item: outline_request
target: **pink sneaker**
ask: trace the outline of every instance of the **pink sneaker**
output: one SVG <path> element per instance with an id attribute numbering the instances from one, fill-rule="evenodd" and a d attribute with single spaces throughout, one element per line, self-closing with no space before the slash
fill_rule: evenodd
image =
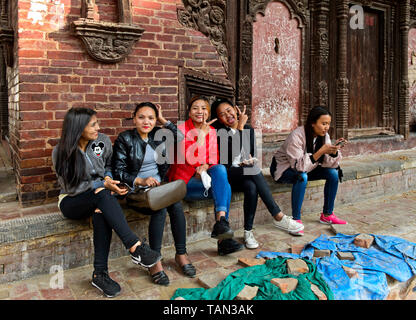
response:
<path id="1" fill-rule="evenodd" d="M 289 234 L 297 236 L 303 236 L 304 234 L 303 228 L 302 230 L 293 232 L 294 231 L 290 231 Z M 302 221 L 300 220 L 295 220 L 295 219 L 293 220 L 303 225 Z"/>
<path id="2" fill-rule="evenodd" d="M 331 215 L 327 216 L 326 216 L 322 213 L 321 212 L 320 221 L 321 223 L 330 225 L 331 224 L 348 224 L 348 222 L 339 218 L 332 213 Z"/>

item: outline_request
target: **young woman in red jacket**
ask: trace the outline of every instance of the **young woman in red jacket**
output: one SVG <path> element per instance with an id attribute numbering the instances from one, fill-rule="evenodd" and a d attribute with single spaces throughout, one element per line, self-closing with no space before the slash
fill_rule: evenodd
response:
<path id="1" fill-rule="evenodd" d="M 187 185 L 187 194 L 184 200 L 201 200 L 209 198 L 213 199 L 214 203 L 216 222 L 210 237 L 218 239 L 218 255 L 225 255 L 242 249 L 244 246 L 233 239 L 234 232 L 230 227 L 228 222 L 231 197 L 231 188 L 228 182 L 227 171 L 225 167 L 218 163 L 218 154 L 216 130 L 211 125 L 216 119 L 206 122 L 210 115 L 210 105 L 208 99 L 202 96 L 192 98 L 188 106 L 188 113 L 189 119 L 185 122 L 179 125 L 178 128 L 184 135 L 185 139 L 179 143 L 176 163 L 171 165 L 168 174 L 169 181 L 180 179 L 184 180 Z"/>

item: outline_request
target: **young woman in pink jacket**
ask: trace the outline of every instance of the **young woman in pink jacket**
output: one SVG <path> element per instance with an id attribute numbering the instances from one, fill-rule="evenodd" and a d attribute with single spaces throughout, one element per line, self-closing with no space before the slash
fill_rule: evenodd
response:
<path id="1" fill-rule="evenodd" d="M 338 139 L 333 146 L 330 137 L 328 133 L 331 122 L 331 114 L 325 107 L 317 106 L 312 109 L 309 114 L 305 126 L 301 126 L 290 133 L 283 144 L 273 157 L 270 169 L 272 176 L 276 182 L 293 184 L 291 199 L 293 219 L 301 224 L 301 209 L 308 181 L 319 180 L 323 179 L 326 180 L 324 190 L 324 202 L 323 211 L 320 217 L 320 222 L 326 224 L 347 224 L 347 222 L 339 218 L 333 213 L 339 178 L 339 163 L 342 157 L 340 150 L 347 142 L 344 138 Z M 299 235 L 303 235 L 303 230 L 292 234 Z"/>

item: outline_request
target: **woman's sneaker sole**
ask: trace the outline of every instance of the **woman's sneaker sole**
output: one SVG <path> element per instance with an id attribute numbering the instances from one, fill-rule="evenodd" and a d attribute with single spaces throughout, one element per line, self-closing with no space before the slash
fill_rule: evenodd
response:
<path id="1" fill-rule="evenodd" d="M 211 238 L 213 238 L 219 240 L 230 239 L 234 237 L 234 231 L 232 230 L 230 230 L 224 233 L 213 236 L 211 233 Z"/>
<path id="2" fill-rule="evenodd" d="M 111 298 L 115 297 L 119 295 L 121 291 L 120 291 L 113 295 L 109 295 L 107 294 L 98 286 L 92 281 L 91 284 L 96 288 L 100 290 L 106 297 Z"/>
<path id="3" fill-rule="evenodd" d="M 153 263 L 154 264 L 147 265 L 143 263 L 142 263 L 141 259 L 140 259 L 136 257 L 131 254 L 130 255 L 133 263 L 141 266 L 147 268 L 153 267 L 156 264 L 162 259 L 162 256 L 159 257 L 158 260 Z"/>

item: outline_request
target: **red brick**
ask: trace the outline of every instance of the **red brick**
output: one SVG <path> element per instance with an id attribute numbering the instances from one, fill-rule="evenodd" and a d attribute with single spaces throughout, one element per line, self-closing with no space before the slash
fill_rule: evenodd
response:
<path id="1" fill-rule="evenodd" d="M 374 237 L 370 235 L 366 234 L 360 234 L 355 237 L 354 242 L 355 245 L 364 248 L 370 248 L 374 240 Z"/>
<path id="2" fill-rule="evenodd" d="M 93 91 L 93 87 L 89 85 L 71 85 L 71 92 L 82 93 L 92 92 Z"/>
<path id="3" fill-rule="evenodd" d="M 18 52 L 19 57 L 37 58 L 43 58 L 44 56 L 44 51 L 42 50 L 24 50 L 20 49 Z"/>
<path id="4" fill-rule="evenodd" d="M 298 280 L 294 278 L 275 278 L 271 280 L 271 283 L 279 287 L 283 294 L 284 294 L 288 293 L 296 289 L 298 282 Z"/>
<path id="5" fill-rule="evenodd" d="M 68 60 L 72 60 L 83 61 L 85 56 L 85 54 L 77 52 L 61 51 L 48 51 L 47 54 L 47 58 L 52 60 L 55 59 Z"/>
<path id="6" fill-rule="evenodd" d="M 42 83 L 58 83 L 58 76 L 54 75 L 36 75 L 20 74 L 19 81 L 20 79 L 20 82 Z"/>
<path id="7" fill-rule="evenodd" d="M 177 87 L 151 87 L 149 92 L 152 94 L 177 94 Z"/>
<path id="8" fill-rule="evenodd" d="M 20 111 L 31 111 L 38 110 L 36 111 L 43 110 L 43 103 L 41 102 L 20 102 Z"/>
<path id="9" fill-rule="evenodd" d="M 56 84 L 52 84 L 50 85 L 46 85 L 45 91 L 48 92 L 61 92 L 59 93 L 65 92 L 69 92 L 69 85 Z"/>
<path id="10" fill-rule="evenodd" d="M 108 97 L 107 95 L 97 94 L 86 94 L 85 99 L 88 102 L 108 102 Z"/>
<path id="11" fill-rule="evenodd" d="M 20 130 L 26 130 L 41 129 L 45 129 L 46 127 L 46 121 L 42 120 L 36 120 L 38 121 L 31 120 L 33 121 L 21 121 L 19 124 Z"/>
<path id="12" fill-rule="evenodd" d="M 25 112 L 21 112 L 20 115 L 22 121 L 39 120 L 51 120 L 55 117 L 54 116 L 53 112 L 47 111 L 40 112 L 36 112 L 24 111 Z"/>
<path id="13" fill-rule="evenodd" d="M 36 159 L 30 159 L 22 160 L 20 163 L 20 168 L 29 168 L 45 166 L 46 162 L 44 158 L 38 158 Z"/>

